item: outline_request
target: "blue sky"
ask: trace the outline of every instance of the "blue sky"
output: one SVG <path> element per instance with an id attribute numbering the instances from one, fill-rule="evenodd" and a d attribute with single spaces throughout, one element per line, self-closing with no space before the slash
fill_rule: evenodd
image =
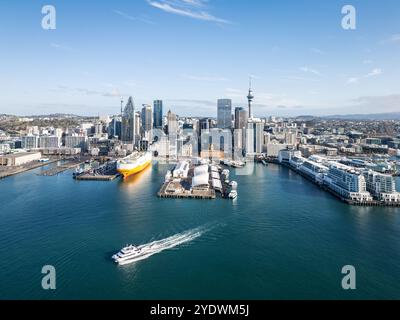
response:
<path id="1" fill-rule="evenodd" d="M 396 0 L 328 1 L 310 0 L 188 0 L 42 1 L 3 0 L 0 4 L 0 113 L 27 114 L 45 114 L 59 112 L 94 115 L 118 112 L 120 95 L 125 96 L 132 95 L 137 106 L 162 98 L 167 108 L 181 115 L 215 116 L 217 98 L 232 98 L 234 106 L 245 106 L 249 75 L 253 75 L 255 102 L 254 113 L 259 116 L 277 115 L 371 113 L 400 111 L 400 2 Z M 357 30 L 344 30 L 341 26 L 341 8 L 348 3 L 357 9 Z M 42 30 L 42 5 L 53 4 L 57 11 L 57 30 Z"/>

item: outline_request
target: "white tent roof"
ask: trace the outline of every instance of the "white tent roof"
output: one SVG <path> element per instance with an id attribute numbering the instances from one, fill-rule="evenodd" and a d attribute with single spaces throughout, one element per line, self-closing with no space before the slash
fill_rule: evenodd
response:
<path id="1" fill-rule="evenodd" d="M 207 173 L 205 173 L 201 175 L 195 175 L 197 176 L 193 177 L 192 183 L 192 187 L 195 187 L 203 185 L 208 185 L 209 183 L 209 174 Z"/>
<path id="2" fill-rule="evenodd" d="M 206 173 L 208 174 L 208 165 L 203 165 L 196 167 L 194 170 L 194 174 L 195 176 L 202 175 Z"/>

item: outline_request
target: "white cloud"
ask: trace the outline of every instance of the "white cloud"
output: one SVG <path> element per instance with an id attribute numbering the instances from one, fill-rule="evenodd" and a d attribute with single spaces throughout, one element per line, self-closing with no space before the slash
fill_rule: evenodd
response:
<path id="1" fill-rule="evenodd" d="M 127 14 L 121 11 L 117 10 L 113 10 L 114 13 L 126 19 L 133 21 L 140 21 L 149 24 L 154 24 L 156 23 L 152 21 L 142 17 L 134 17 Z"/>
<path id="2" fill-rule="evenodd" d="M 155 1 L 151 0 L 147 0 L 148 4 L 156 8 L 168 13 L 174 14 L 200 20 L 227 24 L 231 23 L 229 21 L 215 16 L 204 10 L 205 5 L 207 1 L 199 0 L 161 0 Z"/>
<path id="3" fill-rule="evenodd" d="M 359 76 L 353 77 L 348 78 L 346 83 L 349 84 L 355 84 L 359 83 L 361 79 L 362 79 L 379 76 L 383 74 L 383 70 L 380 68 L 376 68 L 367 74 L 363 76 Z"/>
<path id="4" fill-rule="evenodd" d="M 383 74 L 383 70 L 379 68 L 376 68 L 374 69 L 369 73 L 364 77 L 369 77 L 378 76 Z"/>
<path id="5" fill-rule="evenodd" d="M 311 73 L 315 75 L 319 75 L 318 76 L 322 74 L 318 71 L 318 70 L 310 68 L 306 66 L 302 67 L 301 66 L 300 70 L 306 73 Z"/>

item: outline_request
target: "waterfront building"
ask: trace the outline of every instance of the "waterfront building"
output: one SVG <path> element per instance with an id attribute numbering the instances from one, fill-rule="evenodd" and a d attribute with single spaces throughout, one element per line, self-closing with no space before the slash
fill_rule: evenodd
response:
<path id="1" fill-rule="evenodd" d="M 392 175 L 379 173 L 375 171 L 371 170 L 364 170 L 363 174 L 366 180 L 366 187 L 369 192 L 378 200 L 386 202 L 400 202 L 400 193 L 396 189 L 396 184 L 395 179 Z"/>
<path id="2" fill-rule="evenodd" d="M 39 142 L 38 147 L 41 148 L 59 148 L 61 145 L 61 138 L 58 136 L 40 136 L 39 138 Z"/>
<path id="3" fill-rule="evenodd" d="M 302 156 L 300 151 L 293 149 L 287 149 L 285 150 L 280 150 L 279 152 L 278 161 L 281 163 L 290 163 L 291 159 L 294 158 L 301 158 L 301 156 Z"/>
<path id="4" fill-rule="evenodd" d="M 253 117 L 252 122 L 247 122 L 247 128 L 245 134 L 246 145 L 245 150 L 246 156 L 253 156 L 260 155 L 263 153 L 264 149 L 264 123 L 260 121 L 253 121 L 255 120 Z"/>
<path id="5" fill-rule="evenodd" d="M 39 142 L 39 137 L 36 135 L 28 135 L 22 137 L 22 148 L 27 149 L 34 149 L 38 148 Z"/>
<path id="6" fill-rule="evenodd" d="M 20 152 L 22 153 L 17 153 L 13 154 L 5 155 L 0 156 L 0 166 L 19 166 L 30 162 L 37 161 L 41 159 L 41 153 L 39 152 Z"/>
<path id="7" fill-rule="evenodd" d="M 287 144 L 275 143 L 270 143 L 266 145 L 265 146 L 265 150 L 266 156 L 272 158 L 276 158 L 279 156 L 279 152 L 282 150 L 285 150 L 292 146 Z"/>
<path id="8" fill-rule="evenodd" d="M 81 148 L 82 151 L 86 151 L 88 147 L 88 140 L 87 136 L 78 135 L 75 135 L 71 136 L 66 136 L 65 139 L 65 147 L 68 148 Z"/>
<path id="9" fill-rule="evenodd" d="M 135 108 L 134 103 L 132 97 L 129 97 L 128 101 L 123 112 L 122 119 L 122 130 L 121 139 L 123 143 L 136 145 L 135 122 Z"/>
<path id="10" fill-rule="evenodd" d="M 218 112 L 217 123 L 217 127 L 220 129 L 231 129 L 232 127 L 232 100 L 230 99 L 219 99 L 218 102 L 217 106 Z"/>
<path id="11" fill-rule="evenodd" d="M 372 196 L 367 190 L 366 180 L 361 171 L 355 168 L 336 162 L 331 162 L 329 168 L 328 172 L 325 178 L 325 183 L 330 189 L 344 198 L 361 202 L 364 201 L 369 201 L 373 200 Z"/>
<path id="12" fill-rule="evenodd" d="M 158 129 L 162 129 L 163 127 L 163 101 L 161 100 L 155 100 L 153 103 L 153 124 L 154 128 Z"/>
<path id="13" fill-rule="evenodd" d="M 309 159 L 306 159 L 298 168 L 300 172 L 301 172 L 313 181 L 321 185 L 323 184 L 324 180 L 324 178 L 329 169 L 328 167 L 322 164 Z"/>

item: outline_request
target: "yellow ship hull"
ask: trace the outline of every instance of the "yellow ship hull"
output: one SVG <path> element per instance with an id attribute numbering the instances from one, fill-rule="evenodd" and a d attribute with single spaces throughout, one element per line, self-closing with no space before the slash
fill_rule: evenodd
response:
<path id="1" fill-rule="evenodd" d="M 127 170 L 129 169 L 120 169 L 116 170 L 124 177 L 124 179 L 136 174 L 142 171 L 146 168 L 151 164 L 151 159 L 143 164 L 134 168 Z"/>

